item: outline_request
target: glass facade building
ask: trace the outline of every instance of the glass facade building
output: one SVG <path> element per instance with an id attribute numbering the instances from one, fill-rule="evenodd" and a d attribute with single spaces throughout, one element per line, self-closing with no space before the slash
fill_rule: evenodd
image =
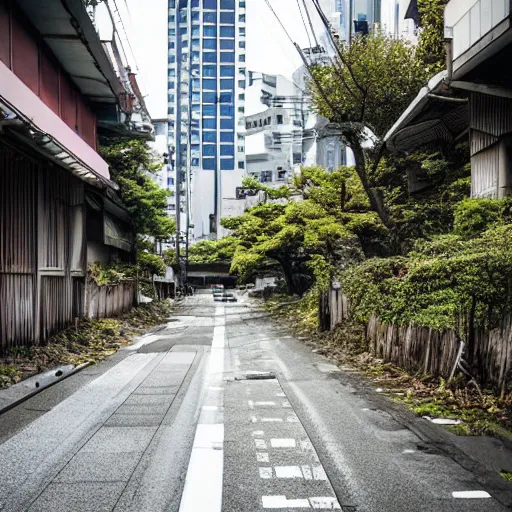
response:
<path id="1" fill-rule="evenodd" d="M 245 0 L 168 0 L 168 96 L 169 140 L 174 149 L 174 166 L 182 178 L 192 220 L 194 238 L 204 238 L 217 231 L 219 219 L 222 215 L 222 198 L 234 197 L 245 168 L 245 159 L 243 137 L 244 96 L 246 71 L 245 62 Z"/>

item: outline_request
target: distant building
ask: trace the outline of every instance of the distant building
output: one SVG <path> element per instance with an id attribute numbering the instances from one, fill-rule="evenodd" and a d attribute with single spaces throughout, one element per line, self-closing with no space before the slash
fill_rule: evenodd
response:
<path id="1" fill-rule="evenodd" d="M 251 71 L 248 74 L 248 86 L 246 96 L 246 118 L 245 116 L 247 173 L 261 182 L 279 186 L 284 184 L 302 162 L 302 98 L 296 96 L 294 84 L 283 76 L 269 75 Z"/>
<path id="2" fill-rule="evenodd" d="M 172 149 L 171 164 L 179 174 L 174 177 L 182 184 L 179 193 L 185 195 L 186 222 L 184 229 L 188 229 L 191 241 L 224 235 L 219 220 L 225 216 L 237 215 L 243 211 L 243 206 L 236 198 L 236 190 L 245 174 L 245 147 L 243 122 L 246 81 L 245 52 L 245 0 L 169 0 L 168 81 L 168 127 L 169 145 Z"/>

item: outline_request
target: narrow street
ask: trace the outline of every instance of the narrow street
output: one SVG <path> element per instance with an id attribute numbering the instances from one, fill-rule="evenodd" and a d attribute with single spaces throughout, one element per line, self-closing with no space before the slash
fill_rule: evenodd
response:
<path id="1" fill-rule="evenodd" d="M 96 367 L 90 367 L 46 390 L 0 417 L 0 511 L 177 511 L 184 512 L 334 509 L 353 512 L 468 511 L 496 512 L 508 510 L 499 491 L 410 430 L 377 405 L 369 391 L 358 387 L 356 376 L 348 369 L 341 370 L 281 329 L 244 296 L 236 304 L 214 302 L 210 293 L 187 298 L 166 327 L 142 338 Z"/>

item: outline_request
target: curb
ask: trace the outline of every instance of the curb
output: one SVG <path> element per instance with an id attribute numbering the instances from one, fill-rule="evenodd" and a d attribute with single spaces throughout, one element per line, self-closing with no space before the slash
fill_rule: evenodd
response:
<path id="1" fill-rule="evenodd" d="M 53 381 L 41 387 L 36 388 L 22 397 L 14 401 L 0 409 L 0 415 L 5 413 L 43 391 L 79 372 L 85 368 L 94 364 L 90 361 L 77 366 L 70 371 L 57 378 Z"/>

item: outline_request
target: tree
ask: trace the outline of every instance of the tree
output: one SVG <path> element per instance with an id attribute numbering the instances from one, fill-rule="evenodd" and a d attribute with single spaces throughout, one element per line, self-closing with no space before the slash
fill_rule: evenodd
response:
<path id="1" fill-rule="evenodd" d="M 382 196 L 375 186 L 374 175 L 385 152 L 384 136 L 396 120 L 413 99 L 427 78 L 427 72 L 415 57 L 414 49 L 408 42 L 379 35 L 373 35 L 365 37 L 356 37 L 349 46 L 337 42 L 337 56 L 331 65 L 315 65 L 311 67 L 312 77 L 309 83 L 312 94 L 314 108 L 321 115 L 329 119 L 340 136 L 353 151 L 355 159 L 355 168 L 373 211 L 377 213 L 385 226 L 392 227 L 393 223 Z"/>
<path id="2" fill-rule="evenodd" d="M 167 198 L 171 192 L 160 188 L 149 176 L 159 171 L 162 166 L 155 159 L 146 143 L 139 140 L 112 140 L 106 139 L 100 149 L 100 153 L 110 166 L 112 179 L 120 186 L 120 195 L 123 202 L 130 213 L 136 233 L 141 236 L 148 236 L 157 239 L 168 239 L 175 231 L 175 222 L 166 214 Z"/>
<path id="3" fill-rule="evenodd" d="M 327 286 L 334 271 L 362 258 L 366 242 L 373 237 L 386 237 L 386 230 L 374 212 L 369 211 L 368 203 L 358 180 L 352 170 L 344 168 L 329 174 L 320 167 L 302 169 L 301 176 L 295 179 L 295 187 L 304 199 L 300 202 L 289 200 L 284 203 L 261 203 L 249 209 L 240 217 L 223 219 L 221 224 L 232 231 L 232 237 L 238 240 L 230 269 L 243 280 L 249 280 L 258 268 L 270 259 L 276 261 L 281 268 L 290 293 L 301 294 L 316 283 L 321 289 Z"/>

